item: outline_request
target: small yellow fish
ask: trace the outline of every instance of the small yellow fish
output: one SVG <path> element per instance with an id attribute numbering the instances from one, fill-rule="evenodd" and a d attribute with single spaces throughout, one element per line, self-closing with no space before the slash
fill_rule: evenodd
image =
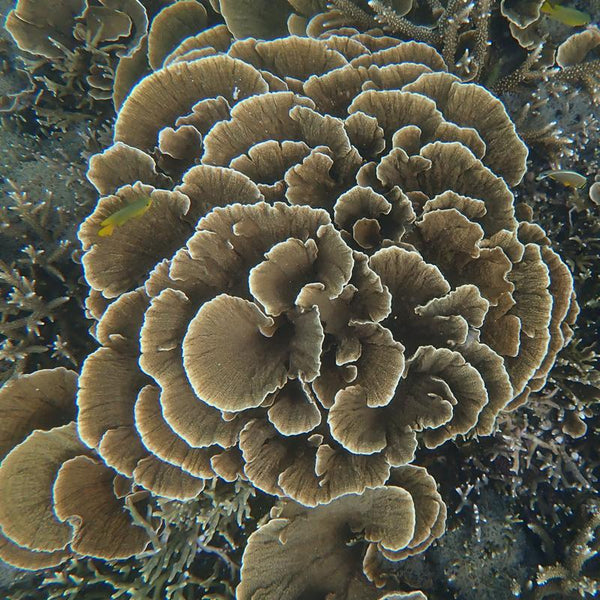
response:
<path id="1" fill-rule="evenodd" d="M 111 236 L 115 228 L 122 225 L 131 219 L 143 215 L 150 207 L 152 203 L 152 197 L 144 195 L 112 214 L 101 222 L 101 228 L 98 232 L 98 235 L 102 237 Z"/>
<path id="2" fill-rule="evenodd" d="M 549 17 L 566 25 L 575 27 L 580 26 L 584 26 L 590 23 L 591 19 L 590 15 L 586 13 L 570 7 L 562 6 L 558 3 L 550 0 L 546 0 L 541 7 L 541 11 Z"/>
<path id="3" fill-rule="evenodd" d="M 537 182 L 546 178 L 550 178 L 558 182 L 567 187 L 570 187 L 578 189 L 583 187 L 586 185 L 587 181 L 586 177 L 576 172 L 568 170 L 558 169 L 560 170 L 552 170 L 543 172 L 536 178 Z"/>

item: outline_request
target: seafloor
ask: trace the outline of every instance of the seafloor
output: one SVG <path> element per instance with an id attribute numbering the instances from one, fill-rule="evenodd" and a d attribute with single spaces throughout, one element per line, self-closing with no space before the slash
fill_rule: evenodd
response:
<path id="1" fill-rule="evenodd" d="M 430 599 L 507 600 L 514 598 L 592 598 L 600 585 L 599 487 L 599 388 L 598 368 L 600 300 L 600 207 L 584 194 L 550 180 L 537 181 L 537 175 L 550 168 L 570 169 L 584 175 L 590 184 L 600 180 L 600 104 L 576 83 L 567 83 L 559 92 L 545 80 L 501 96 L 514 119 L 520 118 L 525 102 L 539 102 L 527 128 L 535 130 L 554 124 L 547 137 L 566 139 L 567 144 L 551 144 L 540 135 L 531 148 L 527 175 L 516 191 L 518 201 L 528 204 L 573 273 L 581 311 L 573 342 L 560 356 L 545 388 L 536 394 L 537 403 L 501 417 L 498 430 L 488 438 L 457 443 L 442 459 L 428 466 L 440 484 L 449 514 L 447 533 L 426 552 L 398 564 L 395 575 L 406 587 L 423 590 Z M 0 115 L 0 307 L 13 317 L 36 314 L 21 330 L 0 326 L 0 382 L 42 368 L 65 366 L 76 370 L 95 343 L 87 332 L 90 322 L 85 318 L 83 305 L 87 291 L 78 260 L 77 227 L 93 208 L 97 195 L 85 177 L 88 157 L 108 144 L 113 113 L 109 104 L 93 114 L 57 103 L 32 104 Z M 76 591 L 63 596 L 59 583 L 69 576 L 57 572 L 31 573 L 0 564 L 0 596 L 11 599 L 118 597 L 89 591 L 79 582 Z M 10 96 L 24 87 L 20 52 L 3 28 L 0 32 L 0 96 Z M 588 433 L 576 439 L 564 433 L 560 424 L 571 410 L 585 417 Z M 600 17 L 598 3 L 577 2 L 572 5 L 589 11 L 596 23 Z M 74 581 L 90 576 L 91 570 L 71 568 Z M 15 2 L 0 0 L 1 23 Z M 217 595 L 191 597 L 230 598 L 220 590 Z M 546 590 L 543 574 L 553 585 Z"/>

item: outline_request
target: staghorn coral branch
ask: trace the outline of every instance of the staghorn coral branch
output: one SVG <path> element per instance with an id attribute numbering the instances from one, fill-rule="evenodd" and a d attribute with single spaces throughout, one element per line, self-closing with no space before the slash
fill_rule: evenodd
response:
<path id="1" fill-rule="evenodd" d="M 596 499 L 591 499 L 582 506 L 583 520 L 571 541 L 567 546 L 565 560 L 550 566 L 540 566 L 536 581 L 540 587 L 535 590 L 534 598 L 540 600 L 548 596 L 558 595 L 562 597 L 576 595 L 583 598 L 589 594 L 594 595 L 600 591 L 600 580 L 584 572 L 586 563 L 598 555 L 598 536 L 597 531 L 600 526 L 600 502 Z"/>
<path id="2" fill-rule="evenodd" d="M 469 16 L 475 5 L 471 0 L 451 0 L 444 14 L 439 19 L 437 26 L 441 33 L 442 56 L 449 67 L 455 64 L 459 32 L 461 28 L 468 21 Z"/>
<path id="3" fill-rule="evenodd" d="M 561 81 L 581 83 L 589 94 L 595 104 L 600 103 L 600 59 L 596 59 L 578 64 L 566 66 L 561 68 L 555 73 L 555 77 Z"/>
<path id="4" fill-rule="evenodd" d="M 375 19 L 388 31 L 406 38 L 424 42 L 437 46 L 439 46 L 443 39 L 442 34 L 431 27 L 416 25 L 411 22 L 406 18 L 398 16 L 392 8 L 380 0 L 370 0 L 369 5 L 374 11 L 376 15 Z"/>
<path id="5" fill-rule="evenodd" d="M 493 4 L 496 0 L 481 0 L 477 5 L 477 9 L 474 21 L 476 36 L 476 40 L 474 49 L 475 65 L 473 74 L 471 78 L 477 80 L 482 72 L 487 61 L 490 45 L 489 32 L 489 28 Z"/>
<path id="6" fill-rule="evenodd" d="M 444 12 L 445 8 L 442 3 L 438 0 L 425 0 L 429 8 L 434 16 L 439 15 L 440 15 Z"/>
<path id="7" fill-rule="evenodd" d="M 331 0 L 326 6 L 331 9 L 336 9 L 349 18 L 351 24 L 366 30 L 379 26 L 376 19 L 361 9 L 349 0 Z"/>
<path id="8" fill-rule="evenodd" d="M 500 79 L 491 86 L 492 91 L 496 94 L 513 91 L 521 84 L 542 79 L 549 78 L 556 70 L 547 69 L 541 70 L 533 68 L 543 52 L 543 43 L 541 43 L 530 52 L 525 60 L 517 69 Z"/>

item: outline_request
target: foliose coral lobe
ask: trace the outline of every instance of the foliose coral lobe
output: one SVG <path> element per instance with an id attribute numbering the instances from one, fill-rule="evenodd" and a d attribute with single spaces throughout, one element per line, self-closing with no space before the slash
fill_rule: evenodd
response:
<path id="1" fill-rule="evenodd" d="M 108 438 L 127 427 L 138 446 L 189 473 L 180 454 L 165 450 L 135 421 L 150 384 L 165 421 L 164 430 L 185 454 L 207 452 L 213 472 L 234 476 L 237 471 L 267 493 L 285 496 L 311 506 L 386 483 L 391 468 L 412 462 L 418 444 L 433 448 L 459 435 L 490 432 L 500 409 L 524 402 L 531 389 L 539 389 L 556 354 L 568 338 L 574 312 L 570 276 L 539 227 L 516 220 L 510 186 L 521 181 L 527 153 L 501 103 L 479 85 L 464 83 L 447 73 L 442 58 L 428 45 L 359 35 L 318 40 L 294 37 L 265 42 L 250 39 L 234 42 L 227 52 L 197 58 L 189 44 L 133 90 L 118 113 L 114 145 L 91 162 L 90 178 L 105 196 L 81 229 L 86 276 L 93 289 L 115 300 L 99 323 L 123 321 L 134 303 L 137 326 L 99 338 L 103 346 L 85 362 L 79 399 L 81 423 L 92 422 L 105 401 L 98 387 L 119 372 L 119 408 L 104 414 L 102 428 L 88 440 L 111 463 Z M 134 196 L 139 185 L 158 198 L 154 208 L 103 240 L 97 234 L 99 221 Z"/>
<path id="2" fill-rule="evenodd" d="M 52 536 L 41 539 L 18 535 L 13 500 L 27 491 L 26 481 L 16 481 L 0 499 L 0 525 L 22 550 L 62 553 L 48 559 L 60 563 L 71 552 L 103 557 L 128 556 L 142 551 L 152 534 L 130 522 L 126 508 L 146 492 L 183 502 L 197 497 L 211 478 L 247 480 L 254 487 L 284 500 L 282 511 L 249 539 L 238 597 L 253 597 L 263 585 L 255 566 L 284 546 L 289 551 L 264 574 L 270 597 L 297 597 L 311 590 L 302 568 L 283 592 L 278 582 L 305 545 L 304 521 L 320 533 L 331 563 L 345 565 L 324 593 L 340 598 L 384 598 L 369 583 L 380 584 L 379 560 L 398 560 L 422 551 L 443 533 L 446 510 L 432 477 L 414 463 L 417 448 L 434 449 L 459 436 L 490 434 L 500 410 L 517 406 L 542 385 L 559 349 L 568 341 L 576 309 L 570 275 L 539 226 L 517 220 L 510 186 L 522 180 L 527 152 L 500 102 L 483 88 L 449 74 L 440 55 L 428 45 L 360 34 L 316 39 L 292 37 L 270 41 L 232 40 L 218 28 L 208 29 L 154 60 L 156 70 L 134 87 L 119 109 L 113 145 L 91 160 L 88 176 L 103 197 L 80 228 L 85 276 L 92 289 L 88 303 L 99 348 L 87 357 L 78 381 L 76 429 L 71 414 L 16 443 L 0 468 L 0 479 L 8 480 L 37 452 L 43 438 L 57 450 L 44 461 L 34 487 L 35 507 Z M 90 517 L 91 503 L 73 507 L 74 488 L 100 502 L 105 526 Z M 128 218 L 116 223 L 111 235 L 99 235 L 107 218 L 128 208 Z M 105 536 L 116 528 L 131 533 L 109 548 Z M 354 552 L 348 530 L 362 534 L 360 552 Z M 358 576 L 349 574 L 345 556 L 359 564 Z M 142 198 L 145 211 L 132 210 Z"/>

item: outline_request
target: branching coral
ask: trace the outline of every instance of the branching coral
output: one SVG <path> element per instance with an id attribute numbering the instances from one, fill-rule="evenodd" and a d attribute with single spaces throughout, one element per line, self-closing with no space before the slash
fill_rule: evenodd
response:
<path id="1" fill-rule="evenodd" d="M 573 35 L 560 45 L 557 51 L 556 62 L 560 68 L 559 77 L 565 81 L 574 81 L 582 84 L 590 95 L 596 104 L 600 101 L 599 93 L 600 87 L 600 57 L 598 53 L 600 46 L 600 29 L 596 27 L 590 27 L 585 31 Z"/>
<path id="2" fill-rule="evenodd" d="M 347 27 L 371 33 L 383 28 L 385 32 L 402 39 L 424 42 L 438 48 L 450 70 L 458 74 L 466 80 L 478 80 L 487 66 L 488 50 L 488 32 L 493 2 L 489 0 L 475 3 L 464 0 L 451 0 L 445 4 L 439 2 L 404 0 L 393 2 L 386 0 L 375 0 L 368 2 L 349 0 L 334 0 L 330 2 L 308 2 L 290 0 L 296 12 L 287 24 L 293 33 L 306 34 L 317 37 L 343 31 Z"/>
<path id="3" fill-rule="evenodd" d="M 56 600 L 67 597 L 102 600 L 115 594 L 134 600 L 162 599 L 169 600 L 189 600 L 203 594 L 229 600 L 233 600 L 235 587 L 239 580 L 241 551 L 254 527 L 251 519 L 255 521 L 262 515 L 253 502 L 255 490 L 243 482 L 228 484 L 216 482 L 205 490 L 199 499 L 183 503 L 161 499 L 152 500 L 142 515 L 136 515 L 135 519 L 145 527 L 152 523 L 158 531 L 151 530 L 152 545 L 147 552 L 125 561 L 104 561 L 97 559 L 72 558 L 61 566 L 42 574 L 34 590 L 29 586 L 14 586 L 9 596 L 10 600 Z"/>
<path id="4" fill-rule="evenodd" d="M 67 312 L 77 304 L 76 313 L 83 302 L 84 291 L 75 274 L 77 267 L 70 257 L 76 246 L 65 238 L 72 225 L 68 220 L 73 216 L 66 211 L 57 209 L 49 192 L 42 201 L 33 199 L 24 190 L 14 189 L 6 199 L 6 205 L 0 208 L 0 238 L 7 254 L 0 258 L 0 381 L 4 381 L 13 375 L 48 364 L 44 355 L 50 351 L 51 358 L 66 365 L 77 365 L 80 359 L 80 345 L 85 351 L 85 319 L 66 318 Z M 21 257 L 10 263 L 4 261 L 12 247 L 22 239 L 30 242 L 21 250 Z"/>
<path id="5" fill-rule="evenodd" d="M 7 37 L 9 37 L 7 33 L 3 35 L 0 31 L 0 56 L 1 64 L 0 71 L 2 75 L 2 80 L 0 84 L 0 113 L 17 112 L 28 103 L 31 97 L 35 92 L 35 84 L 27 71 L 22 68 L 15 56 L 10 52 L 11 48 L 11 44 Z"/>
<path id="6" fill-rule="evenodd" d="M 544 0 L 500 0 L 500 12 L 508 21 L 511 34 L 522 47 L 530 48 L 543 42 L 554 48 L 560 43 L 560 36 L 566 37 L 564 33 L 574 27 L 581 27 L 587 25 L 593 20 L 591 15 L 575 8 L 572 3 L 551 3 Z M 590 3 L 582 3 L 582 7 L 588 10 L 593 9 Z"/>
<path id="7" fill-rule="evenodd" d="M 0 360 L 13 364 L 2 375 L 3 379 L 9 378 L 12 372 L 17 372 L 23 369 L 22 364 L 29 355 L 48 351 L 47 345 L 36 345 L 34 341 L 36 337 L 40 337 L 40 327 L 46 321 L 53 321 L 56 310 L 69 299 L 64 296 L 46 301 L 36 293 L 34 283 L 20 272 L 17 267 L 10 267 L 4 263 L 0 263 L 0 280 L 5 291 L 6 295 L 0 307 L 2 318 L 0 326 L 0 333 L 3 337 Z"/>
<path id="8" fill-rule="evenodd" d="M 600 63 L 596 49 L 600 42 L 600 35 L 596 26 L 590 26 L 585 30 L 569 35 L 564 33 L 563 29 L 558 29 L 562 35 L 556 36 L 553 28 L 541 26 L 546 17 L 541 9 L 548 4 L 541 0 L 523 1 L 501 0 L 501 12 L 509 21 L 510 31 L 521 46 L 529 50 L 529 55 L 521 66 L 495 83 L 494 88 L 496 92 L 513 90 L 519 85 L 533 81 L 548 80 L 581 84 L 597 104 L 600 72 Z M 589 15 L 581 13 L 582 17 L 587 17 L 589 23 Z M 583 20 L 580 25 L 588 24 Z"/>
<path id="9" fill-rule="evenodd" d="M 496 40 L 508 41 L 502 32 L 507 22 L 496 15 L 501 13 L 510 20 L 517 14 L 512 6 L 507 6 L 502 2 L 500 12 L 497 1 L 470 2 L 466 0 L 449 0 L 445 2 L 426 0 L 331 0 L 288 0 L 277 4 L 277 18 L 281 24 L 286 19 L 290 33 L 315 37 L 322 37 L 359 31 L 382 36 L 379 43 L 385 46 L 387 35 L 426 43 L 438 48 L 450 70 L 465 80 L 494 82 L 513 68 L 516 61 L 521 61 L 519 46 L 514 44 L 516 52 L 504 50 L 500 56 L 494 48 Z M 231 11 L 235 17 L 235 22 L 224 13 L 225 20 L 236 37 L 264 37 L 265 20 L 256 17 L 245 2 L 230 2 L 236 9 Z M 511 29 L 521 45 L 535 52 L 535 47 L 542 42 L 541 36 L 536 43 L 530 40 L 525 44 L 519 27 L 510 21 Z M 524 73 L 530 79 L 535 77 L 528 62 L 533 60 L 530 56 L 522 66 L 511 75 L 521 81 Z M 538 18 L 540 2 L 536 2 Z M 245 24 L 241 27 L 237 26 L 238 21 Z M 290 4 L 293 10 L 290 16 Z"/>
<path id="10" fill-rule="evenodd" d="M 120 0 L 111 2 L 103 0 L 62 0 L 56 3 L 19 0 L 7 17 L 6 26 L 22 50 L 38 58 L 37 67 L 31 61 L 30 70 L 39 72 L 34 76 L 44 81 L 44 87 L 59 97 L 73 97 L 80 94 L 84 101 L 104 100 L 112 97 L 112 83 L 117 57 L 131 53 L 136 49 L 147 30 L 148 20 L 144 6 L 137 0 Z M 50 69 L 43 68 L 49 61 L 52 65 Z"/>
<path id="11" fill-rule="evenodd" d="M 587 569 L 587 565 L 597 557 L 598 551 L 598 529 L 600 525 L 600 507 L 597 499 L 591 499 L 578 509 L 582 515 L 575 534 L 565 550 L 563 561 L 551 566 L 541 566 L 537 579 L 538 586 L 533 597 L 537 599 L 556 596 L 584 598 L 593 597 L 600 591 L 600 582 L 596 568 Z"/>
<path id="12" fill-rule="evenodd" d="M 532 208 L 528 210 L 561 249 L 562 258 L 569 267 L 572 273 L 581 311 L 573 342 L 558 355 L 557 363 L 551 374 L 545 394 L 559 410 L 546 418 L 548 422 L 561 422 L 562 429 L 570 436 L 579 437 L 585 433 L 586 426 L 583 421 L 593 416 L 595 406 L 600 399 L 600 377 L 598 373 L 600 362 L 600 350 L 597 332 L 598 289 L 597 279 L 594 275 L 599 269 L 598 257 L 600 225 L 598 207 L 589 196 L 589 192 L 575 193 L 557 185 L 532 181 L 523 183 L 521 196 Z M 582 128 L 572 160 L 575 169 L 593 176 L 598 167 L 598 160 L 589 150 L 595 146 L 587 136 L 595 136 L 596 122 L 591 118 Z"/>

